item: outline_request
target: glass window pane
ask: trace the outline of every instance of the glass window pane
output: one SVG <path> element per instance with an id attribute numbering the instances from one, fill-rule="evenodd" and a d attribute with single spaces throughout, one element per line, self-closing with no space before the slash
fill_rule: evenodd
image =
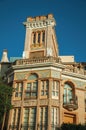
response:
<path id="1" fill-rule="evenodd" d="M 19 88 L 21 92 L 23 89 L 23 84 L 21 83 L 19 83 Z"/>
<path id="2" fill-rule="evenodd" d="M 21 97 L 22 95 L 22 93 L 20 91 L 18 94 L 18 97 Z"/>
<path id="3" fill-rule="evenodd" d="M 58 92 L 56 92 L 56 96 L 58 96 Z"/>
<path id="4" fill-rule="evenodd" d="M 36 96 L 37 95 L 34 91 L 32 94 L 32 96 Z"/>
<path id="5" fill-rule="evenodd" d="M 15 95 L 15 97 L 18 97 L 18 92 L 16 92 Z"/>
<path id="6" fill-rule="evenodd" d="M 41 95 L 44 95 L 44 91 L 41 91 Z"/>
<path id="7" fill-rule="evenodd" d="M 37 82 L 34 82 L 33 84 L 33 88 L 31 88 L 35 91 L 37 91 Z"/>
<path id="8" fill-rule="evenodd" d="M 53 96 L 55 96 L 55 92 L 53 90 L 52 95 Z"/>
<path id="9" fill-rule="evenodd" d="M 28 92 L 25 93 L 26 97 L 30 97 L 30 93 Z"/>
<path id="10" fill-rule="evenodd" d="M 30 90 L 31 88 L 31 83 L 28 83 L 27 86 L 27 90 Z"/>
<path id="11" fill-rule="evenodd" d="M 45 95 L 48 95 L 48 93 L 49 92 L 45 91 Z"/>

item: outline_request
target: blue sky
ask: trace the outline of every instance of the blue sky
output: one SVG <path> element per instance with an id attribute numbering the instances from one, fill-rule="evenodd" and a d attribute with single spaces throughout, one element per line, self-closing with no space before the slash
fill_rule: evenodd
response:
<path id="1" fill-rule="evenodd" d="M 58 41 L 59 47 L 59 54 L 62 55 L 74 55 L 75 57 L 75 61 L 79 62 L 85 62 L 86 60 L 86 0 L 0 0 L 0 60 L 1 58 L 3 49 L 7 49 L 8 51 L 8 56 L 11 57 L 21 57 L 23 52 L 24 47 L 25 35 L 25 29 L 23 25 L 23 22 L 27 20 L 25 19 L 30 16 L 33 16 L 46 15 L 50 13 L 52 13 L 54 16 L 56 20 L 57 25 L 56 26 L 56 33 Z"/>

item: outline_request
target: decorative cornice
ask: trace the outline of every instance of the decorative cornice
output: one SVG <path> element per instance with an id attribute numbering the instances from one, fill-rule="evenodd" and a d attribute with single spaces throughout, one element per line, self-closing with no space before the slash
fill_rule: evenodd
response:
<path id="1" fill-rule="evenodd" d="M 27 22 L 23 22 L 23 23 L 26 27 L 30 29 L 34 29 L 41 28 L 49 26 L 55 26 L 56 24 L 54 17 L 53 19 L 43 20 L 45 21 L 39 21 Z"/>

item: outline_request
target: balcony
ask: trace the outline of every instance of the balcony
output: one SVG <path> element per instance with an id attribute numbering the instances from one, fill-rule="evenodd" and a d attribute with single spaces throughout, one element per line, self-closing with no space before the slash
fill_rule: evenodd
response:
<path id="1" fill-rule="evenodd" d="M 63 101 L 63 108 L 67 109 L 69 111 L 73 111 L 78 109 L 78 101 L 77 96 L 73 96 L 73 98 L 72 98 L 68 100 L 69 99 L 68 98 L 67 96 L 63 95 L 63 99 L 64 103 Z M 64 101 L 64 97 L 66 99 L 67 99 L 67 100 Z"/>
<path id="2" fill-rule="evenodd" d="M 28 64 L 41 63 L 45 63 L 49 62 L 58 63 L 60 62 L 60 58 L 56 57 L 48 56 L 50 57 L 39 57 L 35 58 L 23 59 L 16 60 L 13 64 L 16 65 L 24 65 Z"/>

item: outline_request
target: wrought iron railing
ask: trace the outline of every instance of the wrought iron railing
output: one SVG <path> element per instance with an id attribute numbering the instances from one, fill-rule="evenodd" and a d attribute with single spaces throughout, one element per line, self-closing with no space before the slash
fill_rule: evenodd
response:
<path id="1" fill-rule="evenodd" d="M 73 95 L 72 98 L 68 99 L 69 97 L 65 95 L 63 95 L 63 107 L 68 110 L 70 111 L 78 109 L 78 99 L 76 95 Z M 65 97 L 67 100 L 64 100 Z"/>

